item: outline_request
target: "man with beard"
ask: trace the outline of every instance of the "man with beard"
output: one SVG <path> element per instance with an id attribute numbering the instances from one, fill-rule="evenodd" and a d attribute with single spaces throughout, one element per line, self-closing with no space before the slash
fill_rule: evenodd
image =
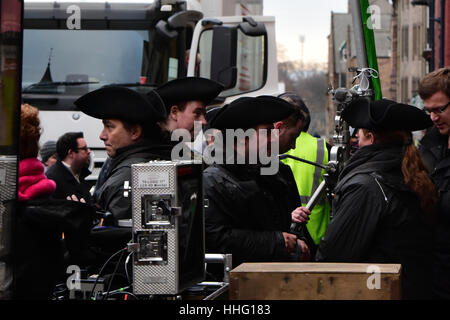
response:
<path id="1" fill-rule="evenodd" d="M 82 132 L 68 132 L 63 135 L 57 140 L 56 149 L 58 156 L 57 162 L 46 171 L 46 176 L 50 179 L 56 181 L 56 190 L 52 197 L 59 199 L 65 199 L 74 195 L 79 199 L 83 198 L 86 202 L 91 203 L 91 197 L 89 191 L 89 184 L 84 180 L 91 173 L 88 169 L 90 162 L 90 151 Z"/>
<path id="2" fill-rule="evenodd" d="M 217 162 L 204 170 L 204 188 L 205 196 L 208 200 L 208 206 L 205 210 L 206 251 L 212 253 L 231 253 L 234 267 L 244 262 L 292 261 L 292 256 L 298 254 L 299 238 L 290 232 L 292 213 L 296 206 L 285 191 L 287 187 L 286 181 L 278 175 L 278 138 L 273 131 L 275 122 L 288 118 L 294 111 L 293 107 L 284 100 L 270 96 L 261 96 L 254 98 L 240 98 L 227 105 L 213 120 L 209 127 L 220 130 L 221 134 L 215 136 L 214 145 Z M 223 159 L 219 159 L 218 154 L 223 155 Z M 266 156 L 270 157 L 271 161 L 267 162 Z M 277 166 L 274 170 L 271 165 Z"/>

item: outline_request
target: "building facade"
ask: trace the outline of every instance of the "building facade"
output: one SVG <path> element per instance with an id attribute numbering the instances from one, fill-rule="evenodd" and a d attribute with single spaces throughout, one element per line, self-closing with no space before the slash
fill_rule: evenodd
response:
<path id="1" fill-rule="evenodd" d="M 420 107 L 420 102 L 414 102 L 417 97 L 417 93 L 420 80 L 427 72 L 427 62 L 422 55 L 427 47 L 428 18 L 428 11 L 426 6 L 417 6 L 412 4 L 410 0 L 399 0 L 394 2 L 396 13 L 396 20 L 394 25 L 397 38 L 396 44 L 393 48 L 396 55 L 395 64 L 393 67 L 396 76 L 391 85 L 395 86 L 391 99 L 405 103 L 413 103 Z"/>
<path id="2" fill-rule="evenodd" d="M 357 57 L 350 2 L 349 0 L 348 13 L 331 13 L 331 31 L 329 37 L 328 83 L 334 88 L 344 87 L 350 88 L 359 82 L 354 82 L 355 73 L 349 70 L 353 67 L 358 67 Z M 392 5 L 386 0 L 373 0 L 369 1 L 375 40 L 378 68 L 378 73 L 380 78 L 382 94 L 387 98 L 391 95 L 392 50 L 391 37 L 392 9 Z M 336 111 L 330 94 L 327 99 L 326 112 L 326 124 L 328 133 L 327 136 L 330 141 L 334 131 L 334 119 Z"/>

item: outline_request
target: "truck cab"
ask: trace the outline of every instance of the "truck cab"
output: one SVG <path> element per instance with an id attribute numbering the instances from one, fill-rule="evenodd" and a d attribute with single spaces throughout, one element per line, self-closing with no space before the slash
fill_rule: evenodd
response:
<path id="1" fill-rule="evenodd" d="M 89 179 L 95 181 L 106 155 L 103 143 L 98 137 L 103 127 L 102 122 L 79 111 L 73 103 L 78 97 L 106 85 L 122 85 L 144 93 L 173 79 L 188 76 L 198 76 L 212 79 L 223 84 L 226 88 L 212 104 L 222 105 L 244 95 L 278 94 L 278 84 L 275 35 L 275 22 L 273 17 L 253 16 L 204 17 L 200 7 L 190 11 L 188 2 L 170 0 L 144 1 L 63 1 L 25 0 L 23 42 L 22 95 L 23 102 L 39 107 L 42 130 L 41 144 L 48 140 L 57 140 L 59 136 L 70 131 L 82 131 L 92 152 L 91 173 Z"/>

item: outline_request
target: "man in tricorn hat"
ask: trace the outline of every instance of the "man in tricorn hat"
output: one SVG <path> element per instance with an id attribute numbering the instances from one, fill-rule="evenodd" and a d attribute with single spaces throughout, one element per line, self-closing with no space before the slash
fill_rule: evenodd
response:
<path id="1" fill-rule="evenodd" d="M 214 81 L 205 78 L 195 77 L 187 77 L 183 78 L 177 79 L 168 82 L 154 90 L 161 96 L 166 108 L 167 117 L 160 124 L 162 128 L 170 133 L 177 129 L 185 129 L 190 135 L 192 142 L 195 137 L 194 126 L 196 121 L 200 124 L 199 129 L 206 124 L 205 116 L 206 112 L 206 106 L 214 100 L 220 93 L 223 89 L 222 85 Z"/>
<path id="2" fill-rule="evenodd" d="M 422 159 L 412 140 L 411 132 L 429 127 L 432 123 L 423 111 L 415 107 L 384 99 L 373 101 L 367 98 L 358 98 L 343 110 L 342 117 L 353 127 L 360 128 L 358 134 L 360 147 L 352 156 L 341 173 L 334 191 L 335 196 L 332 205 L 333 217 L 320 244 L 316 257 L 317 261 L 363 263 L 393 263 L 402 265 L 402 297 L 406 299 L 422 299 L 430 297 L 431 280 L 430 278 L 432 233 L 430 224 L 435 199 L 434 186 L 429 178 Z"/>
<path id="3" fill-rule="evenodd" d="M 225 106 L 212 121 L 210 127 L 220 130 L 221 134 L 215 136 L 214 145 L 217 149 L 215 154 L 223 154 L 222 158 L 204 171 L 204 191 L 209 204 L 205 211 L 206 251 L 213 253 L 231 253 L 233 257 L 233 265 L 236 266 L 243 262 L 270 261 L 291 261 L 291 254 L 298 254 L 299 240 L 296 235 L 290 233 L 291 214 L 298 204 L 287 198 L 285 181 L 276 174 L 278 170 L 270 170 L 272 165 L 264 160 L 269 156 L 277 168 L 278 161 L 278 151 L 277 136 L 273 133 L 274 122 L 285 119 L 294 112 L 292 106 L 284 100 L 270 96 L 261 96 L 254 98 L 240 98 Z"/>
<path id="4" fill-rule="evenodd" d="M 93 117 L 101 119 L 104 127 L 99 137 L 104 142 L 107 153 L 111 160 L 106 179 L 96 194 L 96 201 L 98 207 L 106 212 L 109 219 L 108 224 L 117 225 L 119 220 L 131 218 L 131 199 L 123 197 L 123 189 L 124 181 L 131 181 L 131 164 L 160 159 L 169 160 L 170 156 L 162 145 L 161 130 L 156 122 L 165 119 L 165 107 L 159 96 L 153 91 L 147 95 L 143 95 L 131 89 L 117 86 L 107 86 L 89 93 L 79 98 L 74 104 L 82 111 Z"/>

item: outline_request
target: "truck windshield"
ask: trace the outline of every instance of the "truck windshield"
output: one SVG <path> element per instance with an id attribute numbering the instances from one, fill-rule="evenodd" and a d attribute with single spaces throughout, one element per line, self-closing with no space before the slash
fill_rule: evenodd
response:
<path id="1" fill-rule="evenodd" d="M 74 110 L 73 101 L 83 94 L 109 84 L 124 84 L 138 88 L 141 84 L 145 84 L 139 90 L 149 90 L 154 87 L 178 76 L 178 62 L 176 48 L 176 40 L 166 40 L 165 45 L 151 45 L 149 39 L 149 32 L 145 30 L 60 30 L 24 29 L 23 51 L 22 90 L 25 99 L 42 109 L 49 110 Z"/>

